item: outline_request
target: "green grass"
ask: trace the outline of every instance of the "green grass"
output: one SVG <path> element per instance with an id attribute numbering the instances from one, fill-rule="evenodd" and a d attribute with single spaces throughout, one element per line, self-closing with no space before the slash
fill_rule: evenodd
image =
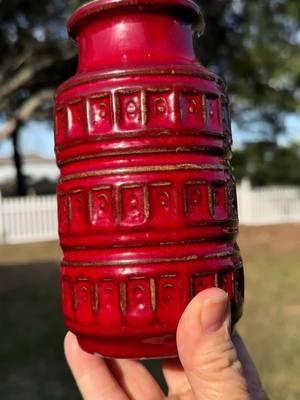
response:
<path id="1" fill-rule="evenodd" d="M 80 398 L 64 359 L 62 344 L 65 331 L 61 316 L 58 277 L 59 271 L 58 260 L 61 254 L 56 243 L 46 243 L 35 245 L 9 246 L 0 247 L 0 257 L 2 264 L 0 268 L 1 279 L 0 284 L 1 325 L 0 344 L 0 368 L 1 374 L 0 399 L 11 400 L 60 400 L 68 398 L 75 400 Z M 299 249 L 300 225 L 287 225 L 278 227 L 242 228 L 239 241 L 244 261 L 246 276 L 246 297 L 244 315 L 238 327 L 259 370 L 263 384 L 272 400 L 300 400 L 300 294 L 299 290 L 300 274 L 300 254 Z"/>
<path id="2" fill-rule="evenodd" d="M 244 316 L 239 326 L 239 331 L 244 338 L 251 354 L 259 370 L 261 378 L 265 388 L 271 399 L 276 400 L 300 400 L 300 381 L 299 377 L 300 363 L 300 295 L 298 287 L 300 280 L 300 257 L 292 254 L 276 257 L 245 259 L 247 289 Z"/>
<path id="3" fill-rule="evenodd" d="M 34 265 L 13 266 L 0 268 L 1 280 L 0 288 L 1 324 L 0 369 L 1 373 L 0 398 L 7 400 L 55 400 L 68 398 L 73 400 L 80 399 L 64 360 L 63 347 L 64 328 L 60 310 L 58 276 L 59 268 L 54 264 L 38 264 Z"/>

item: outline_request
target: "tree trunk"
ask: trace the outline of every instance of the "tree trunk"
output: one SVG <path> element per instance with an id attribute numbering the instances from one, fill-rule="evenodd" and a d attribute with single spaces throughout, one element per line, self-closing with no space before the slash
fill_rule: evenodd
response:
<path id="1" fill-rule="evenodd" d="M 19 146 L 19 141 L 20 135 L 19 135 L 22 124 L 21 123 L 17 123 L 16 127 L 12 133 L 11 135 L 13 147 L 13 157 L 15 166 L 16 176 L 16 194 L 19 196 L 26 196 L 27 194 L 27 186 L 26 177 L 23 173 L 23 161 Z"/>

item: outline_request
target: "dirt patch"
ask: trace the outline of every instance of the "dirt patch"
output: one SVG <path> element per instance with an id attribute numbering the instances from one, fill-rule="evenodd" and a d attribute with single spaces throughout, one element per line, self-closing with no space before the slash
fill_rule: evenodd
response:
<path id="1" fill-rule="evenodd" d="M 287 317 L 300 317 L 300 304 L 293 304 L 286 306 L 285 311 L 285 315 L 286 313 Z"/>
<path id="2" fill-rule="evenodd" d="M 33 263 L 56 262 L 60 259 L 61 255 L 61 251 L 59 245 L 57 241 L 53 241 L 49 242 L 31 243 L 26 244 L 6 245 L 0 245 L 0 265 L 19 265 Z"/>
<path id="3" fill-rule="evenodd" d="M 278 255 L 285 255 L 283 254 L 291 255 L 294 253 L 299 253 L 300 249 L 300 224 L 284 224 L 282 225 L 261 226 L 257 227 L 241 226 L 238 241 L 242 254 L 243 254 L 250 258 L 254 257 L 256 258 L 261 256 L 266 257 L 270 257 Z"/>

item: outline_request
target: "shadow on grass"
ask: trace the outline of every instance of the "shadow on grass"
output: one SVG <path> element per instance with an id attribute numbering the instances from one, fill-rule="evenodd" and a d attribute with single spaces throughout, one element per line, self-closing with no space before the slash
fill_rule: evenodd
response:
<path id="1" fill-rule="evenodd" d="M 0 267 L 0 283 L 1 325 L 2 331 L 0 335 L 0 373 L 1 377 L 0 394 L 0 399 L 11 400 L 36 400 L 81 399 L 72 377 L 65 362 L 63 351 L 63 342 L 65 330 L 61 314 L 59 279 L 59 265 L 54 263 L 42 263 L 44 264 Z M 152 361 L 146 365 L 163 385 L 158 361 Z"/>
<path id="2" fill-rule="evenodd" d="M 61 315 L 58 278 L 59 270 L 58 264 L 40 264 L 38 265 L 29 265 L 2 267 L 0 269 L 1 278 L 0 287 L 1 319 L 2 330 L 1 335 L 1 351 L 0 364 L 1 376 L 0 398 L 8 400 L 20 399 L 25 400 L 43 399 L 47 400 L 62 399 L 68 397 L 75 400 L 80 398 L 64 359 L 63 348 L 63 340 L 65 331 Z"/>

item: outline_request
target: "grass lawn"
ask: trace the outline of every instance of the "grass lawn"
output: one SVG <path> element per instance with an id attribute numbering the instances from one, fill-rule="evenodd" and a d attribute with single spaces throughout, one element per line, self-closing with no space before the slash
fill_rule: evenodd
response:
<path id="1" fill-rule="evenodd" d="M 242 230 L 240 245 L 244 252 L 246 279 L 246 294 L 244 316 L 239 325 L 239 331 L 243 336 L 260 372 L 261 378 L 268 394 L 272 400 L 300 400 L 300 381 L 299 377 L 300 365 L 300 293 L 299 289 L 300 277 L 300 225 L 287 225 L 282 227 L 256 228 L 249 228 Z M 250 240 L 247 245 L 248 237 Z"/>
<path id="2" fill-rule="evenodd" d="M 54 242 L 41 244 L 0 247 L 1 273 L 0 288 L 1 320 L 0 371 L 1 380 L 0 398 L 7 400 L 37 400 L 80 399 L 64 360 L 62 345 L 64 333 L 63 323 L 61 318 L 58 281 L 59 267 L 59 248 Z M 239 328 L 258 367 L 264 386 L 272 400 L 300 400 L 300 293 L 298 288 L 300 280 L 300 225 L 284 225 L 271 227 L 242 227 L 239 242 L 244 260 L 246 276 L 246 299 L 244 315 Z"/>

